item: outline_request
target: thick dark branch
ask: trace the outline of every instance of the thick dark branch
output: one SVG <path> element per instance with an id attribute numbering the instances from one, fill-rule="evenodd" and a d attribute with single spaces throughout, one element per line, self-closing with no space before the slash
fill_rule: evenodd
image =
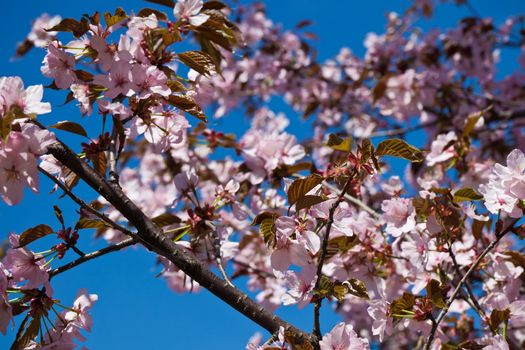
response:
<path id="1" fill-rule="evenodd" d="M 61 273 L 71 269 L 83 263 L 94 259 L 112 252 L 118 251 L 126 247 L 133 245 L 137 243 L 136 239 L 132 237 L 122 241 L 116 244 L 106 247 L 91 253 L 86 254 L 80 258 L 73 261 L 57 268 L 53 270 L 49 273 L 50 278 Z"/>
<path id="2" fill-rule="evenodd" d="M 244 293 L 216 276 L 208 267 L 170 239 L 125 195 L 119 186 L 105 181 L 95 171 L 82 161 L 66 146 L 60 143 L 56 143 L 49 147 L 49 152 L 64 165 L 66 166 L 100 194 L 120 212 L 137 230 L 137 237 L 146 248 L 166 258 L 203 287 L 241 313 L 273 334 L 277 333 L 281 326 L 294 337 L 297 343 L 309 342 L 314 343 L 316 339 L 266 310 L 251 299 Z"/>

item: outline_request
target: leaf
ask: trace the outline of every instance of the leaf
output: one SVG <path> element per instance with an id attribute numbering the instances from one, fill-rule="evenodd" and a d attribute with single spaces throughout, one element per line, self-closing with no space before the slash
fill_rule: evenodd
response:
<path id="1" fill-rule="evenodd" d="M 305 195 L 298 200 L 295 207 L 296 211 L 313 206 L 314 205 L 321 203 L 329 199 L 323 196 L 311 195 Z"/>
<path id="2" fill-rule="evenodd" d="M 390 139 L 383 141 L 377 146 L 376 155 L 379 156 L 384 156 L 386 155 L 398 157 L 406 159 L 412 162 L 422 162 L 424 159 L 423 153 L 417 148 L 407 143 L 401 139 Z"/>
<path id="3" fill-rule="evenodd" d="M 203 122 L 207 123 L 207 118 L 203 112 L 201 108 L 194 99 L 185 95 L 171 95 L 167 102 L 171 105 L 180 109 L 196 117 Z"/>
<path id="4" fill-rule="evenodd" d="M 399 298 L 394 300 L 391 304 L 389 310 L 390 315 L 395 319 L 402 319 L 400 316 L 408 314 L 403 311 L 412 311 L 413 307 L 415 304 L 416 298 L 413 294 L 406 292 Z"/>
<path id="5" fill-rule="evenodd" d="M 474 189 L 470 188 L 464 188 L 457 190 L 453 195 L 453 201 L 454 203 L 458 203 L 466 201 L 475 201 L 483 199 L 483 196 L 476 192 Z"/>
<path id="6" fill-rule="evenodd" d="M 72 133 L 86 137 L 87 137 L 87 133 L 83 127 L 79 124 L 74 122 L 68 121 L 61 121 L 53 125 L 49 126 L 49 128 L 52 128 Z"/>
<path id="7" fill-rule="evenodd" d="M 344 139 L 335 134 L 330 134 L 328 139 L 327 146 L 332 148 L 332 149 L 344 152 L 348 152 L 351 150 L 352 142 L 352 138 L 350 137 L 344 138 Z"/>
<path id="8" fill-rule="evenodd" d="M 473 130 L 478 121 L 486 112 L 490 111 L 493 107 L 492 105 L 480 111 L 471 114 L 467 117 L 463 131 L 463 135 L 468 137 Z"/>
<path id="9" fill-rule="evenodd" d="M 64 226 L 64 222 L 63 215 L 61 209 L 57 206 L 55 205 L 53 206 L 55 215 L 62 226 Z"/>
<path id="10" fill-rule="evenodd" d="M 361 144 L 362 160 L 362 162 L 366 162 L 370 159 L 372 159 L 374 166 L 377 171 L 380 171 L 380 168 L 378 160 L 376 156 L 376 153 L 372 144 L 369 138 L 364 138 Z"/>
<path id="11" fill-rule="evenodd" d="M 175 5 L 175 1 L 173 0 L 146 0 L 146 1 L 157 4 L 162 5 L 169 7 L 173 9 Z"/>
<path id="12" fill-rule="evenodd" d="M 100 152 L 90 155 L 89 158 L 91 161 L 93 165 L 93 167 L 97 173 L 104 177 L 107 169 L 107 160 L 105 152 L 101 151 Z"/>
<path id="13" fill-rule="evenodd" d="M 348 288 L 348 293 L 363 299 L 370 299 L 368 293 L 367 289 L 363 282 L 359 280 L 355 279 L 351 279 L 342 283 Z"/>
<path id="14" fill-rule="evenodd" d="M 388 84 L 388 80 L 390 79 L 390 75 L 386 75 L 380 79 L 377 83 L 372 90 L 373 102 L 374 103 L 375 103 L 383 96 L 386 91 Z"/>
<path id="15" fill-rule="evenodd" d="M 167 20 L 168 17 L 167 16 L 164 12 L 154 9 L 150 8 L 142 8 L 137 14 L 138 17 L 147 17 L 153 14 L 160 20 Z"/>
<path id="16" fill-rule="evenodd" d="M 490 324 L 492 328 L 493 329 L 497 329 L 502 322 L 508 322 L 511 313 L 509 309 L 508 308 L 504 310 L 498 310 L 494 309 L 491 314 L 490 317 Z"/>
<path id="17" fill-rule="evenodd" d="M 162 214 L 157 216 L 151 219 L 151 221 L 161 228 L 167 226 L 177 223 L 181 223 L 181 219 L 175 215 L 170 213 L 164 213 Z"/>
<path id="18" fill-rule="evenodd" d="M 259 231 L 263 236 L 264 242 L 269 246 L 273 246 L 275 243 L 276 233 L 275 222 L 275 218 L 265 218 L 267 219 L 263 219 L 260 225 L 260 229 Z"/>
<path id="19" fill-rule="evenodd" d="M 524 268 L 525 270 L 525 254 L 522 253 L 517 251 L 510 251 L 510 250 L 503 253 L 509 257 L 508 260 L 513 264 L 518 267 L 518 266 Z"/>
<path id="20" fill-rule="evenodd" d="M 289 187 L 287 192 L 289 205 L 291 206 L 295 204 L 298 200 L 311 190 L 322 182 L 324 178 L 316 174 L 312 174 L 307 177 L 295 180 Z"/>
<path id="21" fill-rule="evenodd" d="M 50 226 L 43 224 L 41 224 L 28 229 L 21 234 L 19 238 L 19 245 L 17 248 L 23 247 L 32 242 L 54 232 Z"/>
<path id="22" fill-rule="evenodd" d="M 431 301 L 434 306 L 441 309 L 446 308 L 445 296 L 445 292 L 444 291 L 441 287 L 440 282 L 434 279 L 433 279 L 427 283 L 426 290 L 427 295 Z"/>
<path id="23" fill-rule="evenodd" d="M 18 350 L 25 349 L 29 344 L 38 334 L 40 330 L 40 317 L 37 317 L 37 315 L 33 315 L 33 317 L 26 328 L 26 325 L 28 321 L 30 316 L 26 314 L 26 316 L 22 322 L 16 336 L 15 340 L 12 345 L 10 349 L 13 350 Z"/>
<path id="24" fill-rule="evenodd" d="M 47 31 L 71 32 L 77 38 L 85 34 L 89 29 L 89 24 L 87 20 L 83 18 L 80 22 L 72 18 L 65 18 L 58 24 L 51 28 L 45 29 Z"/>
<path id="25" fill-rule="evenodd" d="M 104 221 L 97 219 L 90 219 L 84 217 L 79 219 L 75 226 L 75 230 L 84 229 L 91 229 L 93 228 L 98 229 L 104 229 L 110 227 L 110 225 Z"/>
<path id="26" fill-rule="evenodd" d="M 180 61 L 184 63 L 185 65 L 203 75 L 208 76 L 212 75 L 217 72 L 216 66 L 211 56 L 206 53 L 199 51 L 186 51 L 177 55 Z"/>
<path id="27" fill-rule="evenodd" d="M 118 7 L 115 11 L 113 15 L 112 15 L 108 12 L 104 13 L 104 18 L 106 22 L 107 27 L 110 27 L 114 25 L 119 23 L 124 20 L 128 17 L 125 11 L 120 7 Z"/>
<path id="28" fill-rule="evenodd" d="M 274 218 L 274 219 L 279 216 L 278 215 L 277 213 L 270 212 L 264 211 L 266 212 L 262 212 L 255 216 L 255 217 L 250 225 L 253 226 L 260 225 L 264 219 Z"/>

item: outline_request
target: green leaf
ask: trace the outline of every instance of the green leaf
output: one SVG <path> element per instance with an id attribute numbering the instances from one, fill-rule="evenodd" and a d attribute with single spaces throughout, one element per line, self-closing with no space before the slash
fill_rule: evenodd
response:
<path id="1" fill-rule="evenodd" d="M 182 222 L 181 221 L 181 219 L 175 215 L 174 215 L 170 213 L 164 213 L 151 219 L 152 222 L 156 224 L 160 228 L 171 225 Z"/>
<path id="2" fill-rule="evenodd" d="M 312 174 L 307 177 L 295 180 L 289 187 L 287 192 L 289 205 L 291 206 L 295 204 L 302 197 L 311 190 L 322 182 L 325 179 L 319 175 L 315 174 Z"/>
<path id="3" fill-rule="evenodd" d="M 49 126 L 49 128 L 52 128 L 72 133 L 86 137 L 87 137 L 87 133 L 83 127 L 79 124 L 74 122 L 68 121 L 61 121 L 53 125 Z"/>
<path id="4" fill-rule="evenodd" d="M 351 150 L 352 142 L 352 138 L 350 137 L 344 138 L 344 139 L 335 134 L 330 134 L 328 139 L 327 146 L 332 148 L 332 149 L 344 152 L 348 152 Z"/>
<path id="5" fill-rule="evenodd" d="M 21 247 L 25 246 L 30 243 L 54 232 L 53 229 L 49 226 L 44 224 L 40 224 L 25 231 L 20 235 L 19 240 L 19 244 L 18 248 Z"/>
<path id="6" fill-rule="evenodd" d="M 110 227 L 110 225 L 104 221 L 96 219 L 82 218 L 80 218 L 76 224 L 75 226 L 75 230 L 84 229 L 89 229 L 93 228 L 98 229 L 104 229 Z"/>
<path id="7" fill-rule="evenodd" d="M 407 143 L 401 139 L 390 139 L 383 141 L 377 146 L 376 155 L 379 156 L 384 156 L 386 155 L 398 157 L 406 159 L 412 162 L 422 162 L 424 159 L 423 153 L 417 148 Z"/>
<path id="8" fill-rule="evenodd" d="M 476 192 L 474 189 L 470 188 L 464 188 L 457 190 L 453 195 L 453 201 L 454 203 L 458 203 L 466 201 L 475 201 L 483 199 L 483 196 Z"/>
<path id="9" fill-rule="evenodd" d="M 180 61 L 190 68 L 205 76 L 209 76 L 216 73 L 217 69 L 215 64 L 211 56 L 206 53 L 199 51 L 188 51 L 181 53 L 177 54 Z"/>
<path id="10" fill-rule="evenodd" d="M 446 307 L 445 296 L 446 298 L 444 290 L 440 287 L 440 282 L 434 279 L 433 279 L 427 283 L 426 290 L 427 295 L 431 301 L 434 306 L 441 309 Z"/>

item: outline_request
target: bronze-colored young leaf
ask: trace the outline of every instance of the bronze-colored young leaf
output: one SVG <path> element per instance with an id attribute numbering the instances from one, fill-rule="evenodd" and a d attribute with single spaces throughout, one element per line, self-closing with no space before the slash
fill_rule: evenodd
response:
<path id="1" fill-rule="evenodd" d="M 19 246 L 17 247 L 22 247 L 38 239 L 50 234 L 54 232 L 53 230 L 50 226 L 43 224 L 39 224 L 41 225 L 38 225 L 28 229 L 21 234 L 19 238 Z"/>
<path id="2" fill-rule="evenodd" d="M 390 139 L 383 141 L 377 146 L 376 153 L 377 156 L 384 156 L 386 155 L 398 157 L 406 159 L 412 162 L 423 162 L 424 158 L 422 151 L 401 139 Z"/>
<path id="3" fill-rule="evenodd" d="M 404 292 L 400 298 L 396 299 L 391 303 L 389 313 L 395 319 L 400 319 L 404 317 L 401 317 L 408 314 L 404 311 L 412 311 L 414 304 L 415 306 L 416 298 L 412 293 Z"/>
<path id="4" fill-rule="evenodd" d="M 199 51 L 186 51 L 177 55 L 180 61 L 190 68 L 194 70 L 203 75 L 208 76 L 212 75 L 217 72 L 216 66 L 212 58 L 207 54 L 203 52 Z"/>
<path id="5" fill-rule="evenodd" d="M 265 218 L 267 219 L 263 219 L 260 225 L 260 231 L 259 231 L 262 235 L 265 243 L 269 246 L 273 246 L 275 243 L 276 236 L 275 219 L 273 218 Z"/>
<path id="6" fill-rule="evenodd" d="M 114 25 L 119 23 L 127 18 L 127 14 L 126 13 L 122 8 L 118 7 L 115 11 L 113 15 L 112 14 L 108 12 L 104 13 L 104 18 L 106 22 L 107 27 L 110 27 Z"/>
<path id="7" fill-rule="evenodd" d="M 458 203 L 466 201 L 475 201 L 483 199 L 483 196 L 476 192 L 474 189 L 470 188 L 464 188 L 457 190 L 453 195 L 453 201 L 454 203 Z"/>
<path id="8" fill-rule="evenodd" d="M 348 152 L 351 150 L 352 142 L 352 138 L 350 137 L 344 138 L 344 139 L 335 134 L 330 134 L 328 139 L 327 146 L 331 147 L 332 149 L 344 152 Z"/>
<path id="9" fill-rule="evenodd" d="M 490 324 L 492 328 L 493 329 L 497 329 L 501 323 L 506 322 L 508 322 L 510 315 L 510 311 L 508 308 L 504 310 L 498 310 L 494 309 L 491 313 L 490 318 Z"/>
<path id="10" fill-rule="evenodd" d="M 65 18 L 58 24 L 51 28 L 47 28 L 44 30 L 48 31 L 71 32 L 77 38 L 85 34 L 89 29 L 89 25 L 88 21 L 84 18 L 80 21 L 78 21 L 72 18 Z"/>
<path id="11" fill-rule="evenodd" d="M 166 13 L 163 12 L 156 9 L 148 8 L 142 8 L 137 14 L 138 17 L 147 17 L 153 14 L 160 20 L 167 20 L 168 17 L 167 17 Z"/>
<path id="12" fill-rule="evenodd" d="M 372 90 L 373 102 L 374 103 L 376 103 L 384 94 L 386 91 L 389 78 L 390 80 L 390 75 L 386 75 L 380 79 L 377 83 Z"/>
<path id="13" fill-rule="evenodd" d="M 101 229 L 110 227 L 110 225 L 104 221 L 97 219 L 84 218 L 80 218 L 76 224 L 75 226 L 75 230 L 84 229 L 90 229 L 92 228 Z"/>
<path id="14" fill-rule="evenodd" d="M 151 219 L 151 221 L 161 228 L 167 226 L 182 222 L 181 221 L 181 219 L 175 215 L 170 213 L 164 213 L 162 214 L 157 216 Z"/>
<path id="15" fill-rule="evenodd" d="M 86 137 L 87 137 L 87 133 L 83 127 L 79 124 L 75 122 L 67 121 L 61 121 L 48 127 L 51 128 L 69 132 L 72 133 Z"/>
<path id="16" fill-rule="evenodd" d="M 433 279 L 427 283 L 426 290 L 427 295 L 434 306 L 438 308 L 445 308 L 446 304 L 445 300 L 446 296 L 444 291 L 441 287 L 440 282 L 434 279 Z"/>
<path id="17" fill-rule="evenodd" d="M 62 212 L 60 208 L 58 206 L 54 205 L 53 207 L 55 215 L 62 226 L 63 224 L 64 226 L 64 221 Z"/>
<path id="18" fill-rule="evenodd" d="M 342 283 L 348 287 L 348 293 L 349 293 L 360 298 L 366 299 L 368 300 L 369 298 L 368 291 L 366 287 L 362 281 L 353 278 L 349 280 Z"/>
<path id="19" fill-rule="evenodd" d="M 307 177 L 295 180 L 289 187 L 287 192 L 289 205 L 291 206 L 295 204 L 299 199 L 305 195 L 311 190 L 322 182 L 325 179 L 319 175 L 315 174 L 312 174 Z"/>
<path id="20" fill-rule="evenodd" d="M 207 118 L 200 107 L 193 98 L 185 95 L 171 95 L 167 101 L 171 105 L 180 109 L 196 117 L 203 122 L 207 123 Z"/>
<path id="21" fill-rule="evenodd" d="M 488 107 L 480 111 L 471 114 L 467 117 L 463 131 L 463 135 L 468 137 L 473 130 L 478 121 L 482 116 L 493 108 L 492 104 L 491 106 Z"/>
<path id="22" fill-rule="evenodd" d="M 264 219 L 274 219 L 279 216 L 277 215 L 279 214 L 272 212 L 265 211 L 256 215 L 250 225 L 253 226 L 260 225 Z"/>
<path id="23" fill-rule="evenodd" d="M 32 318 L 27 314 L 20 326 L 10 350 L 18 350 L 25 349 L 29 344 L 38 334 L 41 326 L 40 315 L 32 315 Z"/>
<path id="24" fill-rule="evenodd" d="M 174 8 L 175 4 L 175 1 L 173 0 L 146 0 L 146 1 L 157 4 L 172 8 Z"/>
<path id="25" fill-rule="evenodd" d="M 298 199 L 295 207 L 296 211 L 298 211 L 302 209 L 311 207 L 312 206 L 323 202 L 329 199 L 323 196 L 311 195 L 306 195 Z"/>

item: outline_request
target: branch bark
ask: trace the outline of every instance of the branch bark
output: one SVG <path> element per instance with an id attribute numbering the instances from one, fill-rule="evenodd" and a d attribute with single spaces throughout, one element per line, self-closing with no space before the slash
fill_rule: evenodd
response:
<path id="1" fill-rule="evenodd" d="M 470 276 L 477 268 L 486 255 L 497 246 L 501 239 L 512 229 L 514 225 L 519 219 L 515 219 L 503 230 L 496 234 L 496 239 L 489 244 L 476 260 L 463 277 L 457 285 L 449 298 L 446 303 L 446 307 L 442 309 L 437 318 L 433 323 L 427 343 L 424 350 L 430 350 L 431 346 L 440 323 L 444 318 L 448 312 L 449 308 L 460 292 L 463 286 L 466 282 Z"/>
<path id="2" fill-rule="evenodd" d="M 292 335 L 297 344 L 308 342 L 315 344 L 317 339 L 311 335 L 302 331 L 275 315 L 269 312 L 252 300 L 244 293 L 218 277 L 204 264 L 171 240 L 124 194 L 120 187 L 103 179 L 64 144 L 58 142 L 48 147 L 48 152 L 77 175 L 116 208 L 137 230 L 137 239 L 148 249 L 166 258 L 190 277 L 213 294 L 268 331 L 272 334 L 277 333 L 282 326 L 288 334 Z"/>

